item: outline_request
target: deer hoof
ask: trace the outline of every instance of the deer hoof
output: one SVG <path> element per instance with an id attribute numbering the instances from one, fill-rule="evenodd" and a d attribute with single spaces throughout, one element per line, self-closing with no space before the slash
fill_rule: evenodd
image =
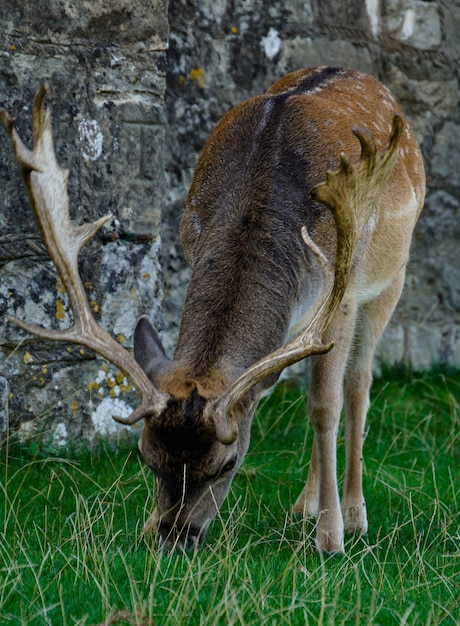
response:
<path id="1" fill-rule="evenodd" d="M 327 530 L 319 529 L 318 527 L 316 538 L 316 547 L 319 552 L 323 552 L 331 554 L 340 554 L 344 553 L 344 548 L 343 533 L 334 529 Z"/>
<path id="2" fill-rule="evenodd" d="M 344 527 L 345 531 L 350 532 L 358 532 L 362 534 L 366 534 L 368 529 L 368 525 L 365 505 L 364 504 L 361 506 L 351 506 L 346 508 L 343 512 Z"/>
<path id="3" fill-rule="evenodd" d="M 318 551 L 335 554 L 344 553 L 344 529 L 342 517 L 340 510 L 335 511 L 326 509 L 319 513 L 316 531 L 316 546 Z"/>
<path id="4" fill-rule="evenodd" d="M 304 489 L 299 496 L 293 507 L 294 512 L 303 516 L 303 518 L 314 517 L 318 515 L 319 506 L 318 505 L 318 497 L 316 493 L 313 493 Z"/>

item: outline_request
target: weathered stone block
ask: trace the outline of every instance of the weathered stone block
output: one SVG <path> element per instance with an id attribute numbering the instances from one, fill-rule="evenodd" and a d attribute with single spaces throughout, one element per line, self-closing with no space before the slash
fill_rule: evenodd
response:
<path id="1" fill-rule="evenodd" d="M 406 331 L 408 334 L 407 339 L 408 361 L 414 371 L 427 371 L 436 364 L 440 362 L 440 358 L 443 343 L 442 336 L 442 329 L 438 326 L 427 324 L 419 324 L 411 323 Z"/>
<path id="2" fill-rule="evenodd" d="M 5 33 L 28 37 L 35 37 L 41 41 L 45 40 L 66 45 L 70 43 L 93 41 L 111 45 L 115 42 L 123 46 L 153 39 L 166 40 L 168 35 L 167 0 L 111 0 L 110 4 L 102 0 L 66 0 L 60 2 L 45 0 L 37 0 L 32 3 L 19 3 L 15 0 L 3 0 L 0 9 L 0 22 Z"/>
<path id="3" fill-rule="evenodd" d="M 456 187 L 460 187 L 460 168 L 453 168 L 452 163 L 460 163 L 460 123 L 452 121 L 446 121 L 441 130 L 436 136 L 433 151 L 430 173 L 448 188 Z"/>
<path id="4" fill-rule="evenodd" d="M 168 36 L 167 4 L 165 0 L 72 1 L 23 3 L 7 0 L 0 5 L 0 105 L 17 118 L 16 127 L 26 143 L 31 144 L 31 106 L 34 92 L 45 79 L 51 85 L 46 104 L 51 105 L 56 154 L 60 165 L 69 169 L 70 216 L 78 223 L 93 221 L 111 211 L 115 219 L 82 251 L 80 267 L 91 307 L 103 326 L 128 348 L 132 345 L 132 335 L 137 317 L 146 312 L 155 324 L 160 322 L 161 274 L 158 260 L 160 215 L 164 199 L 165 182 L 163 158 L 164 124 L 165 53 Z M 117 383 L 120 374 L 77 346 L 61 346 L 30 337 L 6 320 L 6 313 L 49 327 L 66 327 L 73 321 L 67 298 L 52 266 L 38 243 L 38 232 L 6 133 L 0 128 L 0 246 L 2 270 L 0 279 L 0 370 L 11 384 L 13 424 L 28 423 L 20 428 L 47 432 L 55 423 L 57 440 L 64 441 L 90 435 L 96 428 L 92 415 L 97 415 L 96 423 L 113 408 L 124 412 L 137 398 L 129 382 Z M 103 400 L 105 410 L 97 408 Z"/>
<path id="5" fill-rule="evenodd" d="M 389 32 L 398 39 L 405 43 L 424 50 L 433 49 L 437 47 L 441 44 L 441 27 L 438 3 L 416 0 L 388 0 L 385 4 L 385 22 Z"/>
<path id="6" fill-rule="evenodd" d="M 286 73 L 296 70 L 303 66 L 306 67 L 320 65 L 329 65 L 340 67 L 344 65 L 347 67 L 357 69 L 368 73 L 372 73 L 374 68 L 372 57 L 366 48 L 354 46 L 351 42 L 345 41 L 331 41 L 325 38 L 315 39 L 309 38 L 297 37 L 291 40 L 283 42 L 279 65 L 281 73 Z"/>

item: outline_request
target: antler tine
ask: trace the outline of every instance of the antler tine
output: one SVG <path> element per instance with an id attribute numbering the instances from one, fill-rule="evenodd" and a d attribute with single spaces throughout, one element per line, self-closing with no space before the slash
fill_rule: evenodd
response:
<path id="1" fill-rule="evenodd" d="M 129 377 L 142 396 L 142 403 L 127 419 L 115 418 L 121 423 L 130 424 L 160 412 L 166 403 L 167 397 L 156 390 L 147 376 L 129 352 L 99 326 L 92 314 L 78 270 L 78 257 L 80 250 L 112 216 L 108 215 L 94 222 L 76 226 L 70 221 L 67 188 L 69 171 L 60 167 L 56 160 L 53 143 L 50 110 L 44 108 L 44 100 L 48 89 L 47 85 L 42 85 L 35 94 L 32 117 L 34 146 L 33 151 L 27 150 L 14 127 L 14 121 L 5 110 L 0 111 L 0 118 L 10 136 L 20 170 L 30 198 L 42 238 L 67 292 L 74 317 L 73 326 L 64 330 L 46 329 L 9 316 L 9 320 L 15 323 L 26 331 L 46 339 L 67 341 L 86 346 L 115 365 Z"/>
<path id="2" fill-rule="evenodd" d="M 318 299 L 310 322 L 300 335 L 253 365 L 239 378 L 225 395 L 216 401 L 214 408 L 214 420 L 225 422 L 232 407 L 256 385 L 269 376 L 313 354 L 322 354 L 330 350 L 334 343 L 324 344 L 322 338 L 345 293 L 355 251 L 364 229 L 379 197 L 393 170 L 403 129 L 403 122 L 400 116 L 394 115 L 388 147 L 379 152 L 371 131 L 354 127 L 353 132 L 361 144 L 361 157 L 356 163 L 352 163 L 346 154 L 342 154 L 339 168 L 334 172 L 328 172 L 325 181 L 312 190 L 311 197 L 330 208 L 335 220 L 337 231 L 336 257 L 334 271 L 325 257 L 303 228 L 302 235 L 306 244 L 316 256 L 324 275 L 323 287 Z M 228 423 L 227 430 L 231 430 Z"/>

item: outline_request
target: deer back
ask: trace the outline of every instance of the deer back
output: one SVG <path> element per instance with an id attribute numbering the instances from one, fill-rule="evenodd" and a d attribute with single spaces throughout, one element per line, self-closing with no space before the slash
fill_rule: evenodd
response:
<path id="1" fill-rule="evenodd" d="M 353 161 L 359 158 L 361 146 L 352 129 L 356 126 L 372 131 L 378 150 L 386 146 L 395 114 L 404 119 L 404 114 L 387 89 L 372 77 L 357 72 L 331 68 L 298 71 L 280 80 L 265 94 L 243 102 L 224 116 L 205 145 L 198 160 L 180 229 L 184 250 L 192 268 L 175 359 L 185 363 L 197 378 L 209 377 L 211 369 L 234 368 L 236 372 L 247 367 L 282 344 L 288 335 L 316 299 L 324 278 L 314 256 L 301 239 L 302 225 L 327 258 L 333 262 L 336 243 L 336 226 L 330 210 L 310 197 L 312 189 L 326 178 L 327 171 L 338 169 L 342 152 Z M 407 204 L 405 196 L 413 192 L 412 181 L 423 174 L 421 163 L 413 157 L 414 138 L 409 126 L 405 124 L 398 161 L 390 182 L 363 237 L 363 249 L 355 261 L 355 273 L 379 273 L 378 280 L 385 281 L 385 267 L 379 262 L 371 269 L 365 256 L 379 257 L 385 242 L 373 232 L 384 232 L 396 204 Z M 416 216 L 411 214 L 409 228 L 403 230 L 401 246 L 408 246 Z M 369 255 L 364 248 L 366 241 L 370 247 Z M 391 275 L 394 269 L 388 266 L 387 275 Z M 379 239 L 374 245 L 371 237 Z"/>

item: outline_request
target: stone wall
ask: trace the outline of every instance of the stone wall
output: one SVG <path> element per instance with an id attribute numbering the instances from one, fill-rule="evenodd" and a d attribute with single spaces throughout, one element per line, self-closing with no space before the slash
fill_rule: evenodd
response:
<path id="1" fill-rule="evenodd" d="M 258 0 L 235 2 L 231 0 L 169 0 L 170 42 L 166 97 L 167 129 L 166 164 L 169 200 L 163 222 L 163 265 L 166 275 L 165 313 L 168 335 L 173 336 L 176 331 L 187 274 L 177 243 L 177 220 L 191 177 L 197 153 L 220 116 L 240 100 L 264 91 L 281 75 L 300 68 L 320 64 L 355 68 L 375 75 L 391 89 L 407 113 L 423 151 L 428 180 L 426 205 L 416 232 L 404 295 L 377 354 L 376 370 L 383 364 L 404 364 L 418 370 L 427 369 L 434 364 L 460 367 L 460 268 L 458 258 L 460 235 L 459 205 L 460 191 L 460 37 L 460 3 L 450 1 L 388 0 L 280 0 L 268 3 Z"/>
<path id="2" fill-rule="evenodd" d="M 460 156 L 459 78 L 460 74 L 460 4 L 446 0 L 274 0 L 169 0 L 169 13 L 165 0 L 91 0 L 38 0 L 34 3 L 3 0 L 0 7 L 0 104 L 17 118 L 17 129 L 30 142 L 30 107 L 34 91 L 45 78 L 50 83 L 56 147 L 59 162 L 70 169 L 69 189 L 73 218 L 89 222 L 111 211 L 115 217 L 103 234 L 86 249 L 80 266 L 92 305 L 102 324 L 129 348 L 136 316 L 145 312 L 161 327 L 169 353 L 174 347 L 188 273 L 178 242 L 177 225 L 198 152 L 221 115 L 239 101 L 266 90 L 281 75 L 301 67 L 324 64 L 357 68 L 377 76 L 394 92 L 410 118 L 423 151 L 428 177 L 427 202 L 416 232 L 405 292 L 378 354 L 376 365 L 403 363 L 422 370 L 436 364 L 460 367 L 460 270 L 456 256 L 459 238 Z M 111 412 L 124 413 L 134 399 L 128 382 L 113 369 L 76 346 L 51 345 L 28 336 L 6 321 L 6 313 L 56 328 L 69 324 L 71 317 L 64 294 L 41 245 L 5 132 L 0 128 L 0 430 L 6 423 L 8 401 L 10 425 L 24 433 L 50 428 L 50 440 L 59 443 L 112 428 Z"/>
<path id="3" fill-rule="evenodd" d="M 158 257 L 160 217 L 165 190 L 163 154 L 164 130 L 165 53 L 168 40 L 167 0 L 114 0 L 109 3 L 98 0 L 37 0 L 33 3 L 3 0 L 0 6 L 0 105 L 17 118 L 16 127 L 26 143 L 31 144 L 31 105 L 34 92 L 45 79 L 51 87 L 47 100 L 52 107 L 57 160 L 70 170 L 69 185 L 71 215 L 77 222 L 92 221 L 110 212 L 114 216 L 107 229 L 82 251 L 81 271 L 92 307 L 103 326 L 128 348 L 131 344 L 135 321 L 140 314 L 148 313 L 156 323 L 160 318 L 161 283 Z M 48 343 L 31 337 L 7 321 L 6 314 L 54 328 L 67 327 L 71 321 L 66 295 L 38 238 L 38 233 L 6 133 L 0 128 L 0 402 L 0 427 L 6 428 L 5 405 L 8 398 L 10 426 L 26 434 L 49 429 L 51 440 L 57 443 L 117 428 L 110 415 L 128 413 L 133 393 L 127 380 L 111 367 L 79 347 Z"/>

